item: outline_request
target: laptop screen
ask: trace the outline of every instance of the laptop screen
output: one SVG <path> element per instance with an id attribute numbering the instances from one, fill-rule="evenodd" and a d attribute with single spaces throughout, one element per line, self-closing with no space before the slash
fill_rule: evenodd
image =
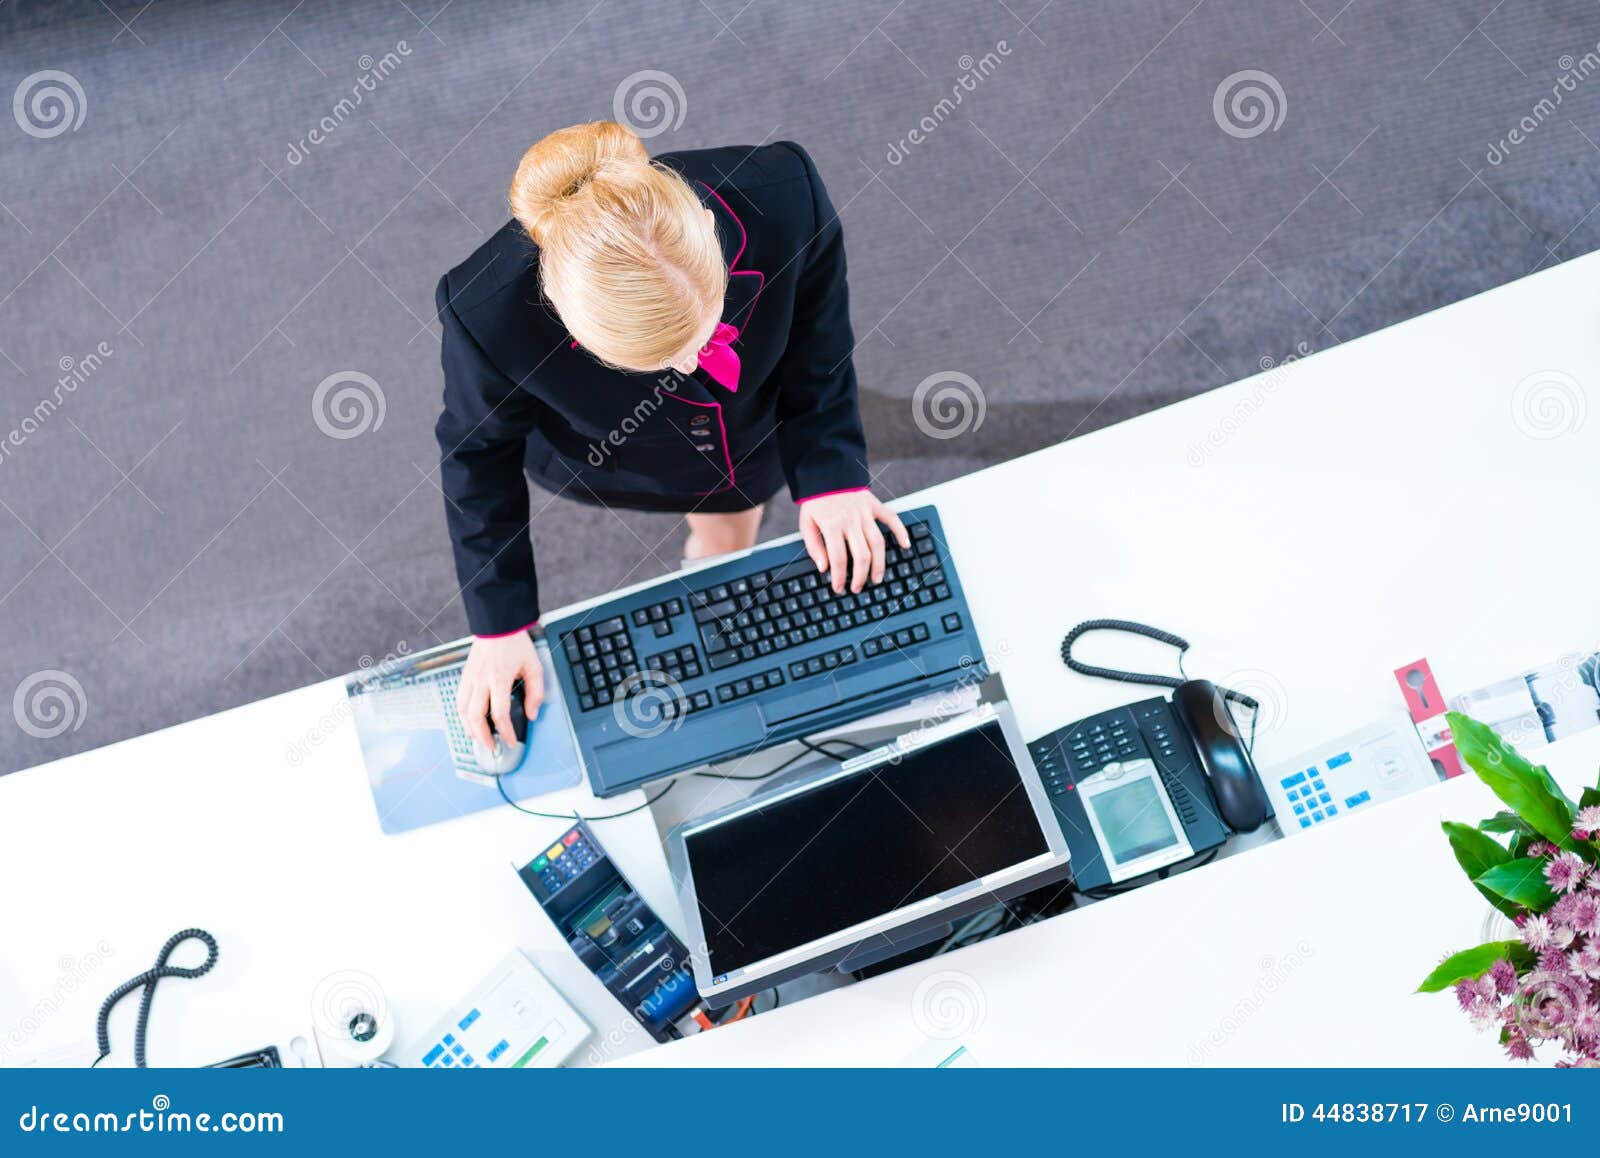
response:
<path id="1" fill-rule="evenodd" d="M 686 834 L 685 845 L 713 975 L 723 975 L 1050 852 L 998 721 L 992 721 L 889 762 L 846 774 Z"/>

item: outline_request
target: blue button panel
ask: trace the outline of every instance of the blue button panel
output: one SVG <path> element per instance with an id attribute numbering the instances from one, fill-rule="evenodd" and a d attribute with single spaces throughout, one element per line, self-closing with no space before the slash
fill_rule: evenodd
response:
<path id="1" fill-rule="evenodd" d="M 1286 789 L 1293 788 L 1305 782 L 1307 778 L 1306 773 L 1297 773 L 1292 776 L 1282 779 L 1281 784 Z"/>

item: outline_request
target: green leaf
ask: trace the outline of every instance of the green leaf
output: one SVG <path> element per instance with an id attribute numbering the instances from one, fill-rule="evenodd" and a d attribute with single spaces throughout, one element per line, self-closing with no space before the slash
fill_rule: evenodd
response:
<path id="1" fill-rule="evenodd" d="M 1546 862 L 1541 858 L 1529 858 L 1512 859 L 1487 870 L 1474 879 L 1479 886 L 1526 908 L 1541 911 L 1554 902 L 1555 894 L 1546 881 L 1543 870 Z"/>
<path id="2" fill-rule="evenodd" d="M 1515 917 L 1519 911 L 1515 905 L 1477 882 L 1477 878 L 1490 869 L 1511 860 L 1511 854 L 1497 842 L 1474 827 L 1461 823 L 1446 821 L 1442 826 L 1458 861 L 1468 877 L 1489 902 L 1507 916 Z"/>
<path id="3" fill-rule="evenodd" d="M 1502 811 L 1479 823 L 1478 827 L 1481 831 L 1489 833 L 1516 833 L 1526 835 L 1536 835 L 1530 825 L 1514 812 Z"/>
<path id="4" fill-rule="evenodd" d="M 1577 845 L 1571 834 L 1573 805 L 1543 766 L 1534 766 L 1489 727 L 1459 712 L 1446 714 L 1452 738 L 1462 759 L 1497 796 L 1543 837 L 1562 848 L 1571 849 Z"/>
<path id="5" fill-rule="evenodd" d="M 1418 987 L 1417 992 L 1432 993 L 1441 991 L 1462 980 L 1479 978 L 1498 960 L 1509 957 L 1519 942 L 1503 941 L 1483 944 L 1454 954 L 1444 960 Z"/>
<path id="6" fill-rule="evenodd" d="M 1578 805 L 1580 809 L 1600 805 L 1600 786 L 1586 788 L 1582 791 Z"/>

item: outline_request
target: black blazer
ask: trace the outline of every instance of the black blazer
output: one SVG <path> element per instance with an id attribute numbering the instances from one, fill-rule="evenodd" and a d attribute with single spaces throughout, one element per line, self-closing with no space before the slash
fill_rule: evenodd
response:
<path id="1" fill-rule="evenodd" d="M 722 319 L 741 331 L 732 346 L 742 360 L 738 391 L 731 392 L 702 373 L 628 374 L 608 368 L 577 346 L 539 289 L 537 248 L 513 220 L 439 282 L 435 301 L 443 328 L 444 407 L 435 429 L 442 453 L 441 477 L 457 572 L 471 630 L 480 635 L 506 634 L 533 623 L 539 611 L 524 470 L 546 489 L 581 501 L 649 510 L 723 512 L 748 509 L 768 499 L 786 481 L 794 500 L 865 486 L 869 480 L 853 364 L 842 228 L 813 162 L 797 144 L 779 144 L 666 153 L 657 159 L 681 172 L 712 211 L 731 274 Z"/>

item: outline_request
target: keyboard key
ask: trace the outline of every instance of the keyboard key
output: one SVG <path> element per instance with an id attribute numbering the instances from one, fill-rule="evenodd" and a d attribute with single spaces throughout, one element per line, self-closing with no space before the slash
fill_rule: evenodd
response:
<path id="1" fill-rule="evenodd" d="M 595 626 L 595 632 L 597 636 L 607 636 L 626 632 L 625 622 L 619 617 L 613 617 L 601 622 Z"/>

